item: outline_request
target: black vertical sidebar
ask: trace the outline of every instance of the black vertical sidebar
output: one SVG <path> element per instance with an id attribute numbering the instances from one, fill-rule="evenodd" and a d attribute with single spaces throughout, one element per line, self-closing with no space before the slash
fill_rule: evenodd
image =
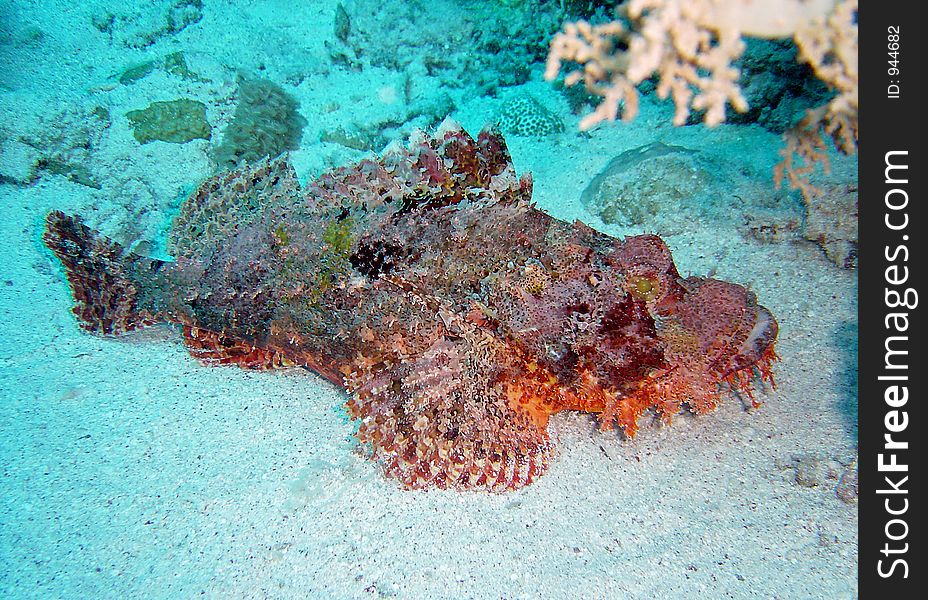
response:
<path id="1" fill-rule="evenodd" d="M 924 550 L 928 537 L 925 527 L 928 490 L 928 411 L 925 407 L 928 378 L 925 317 L 926 290 L 928 215 L 925 210 L 928 163 L 925 159 L 928 130 L 928 94 L 922 81 L 928 68 L 928 29 L 920 14 L 921 3 L 891 0 L 884 2 L 862 2 L 859 17 L 860 109 L 862 138 L 859 148 L 859 493 L 860 528 L 859 577 L 861 598 L 922 598 L 928 591 L 928 563 Z"/>

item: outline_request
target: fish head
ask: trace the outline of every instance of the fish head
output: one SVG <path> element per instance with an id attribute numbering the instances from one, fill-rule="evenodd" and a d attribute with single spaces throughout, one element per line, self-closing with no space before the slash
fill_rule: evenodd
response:
<path id="1" fill-rule="evenodd" d="M 726 382 L 734 389 L 743 391 L 752 397 L 753 382 L 755 374 L 773 383 L 771 365 L 777 358 L 774 347 L 778 332 L 778 324 L 770 310 L 758 303 L 756 295 L 744 286 L 712 278 L 690 277 L 679 282 L 681 291 L 657 306 L 655 322 L 658 335 L 664 344 L 664 355 L 669 365 L 676 369 L 699 375 L 704 381 L 706 386 Z"/>

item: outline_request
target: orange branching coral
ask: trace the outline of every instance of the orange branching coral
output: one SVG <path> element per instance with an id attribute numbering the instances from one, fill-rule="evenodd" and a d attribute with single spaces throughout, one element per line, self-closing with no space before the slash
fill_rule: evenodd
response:
<path id="1" fill-rule="evenodd" d="M 824 133 L 831 137 L 837 147 L 846 154 L 856 153 L 858 134 L 859 83 L 858 62 L 858 26 L 857 22 L 858 0 L 843 0 L 830 15 L 817 17 L 798 27 L 794 37 L 802 58 L 811 65 L 818 77 L 838 93 L 811 120 L 820 122 Z"/>
<path id="2" fill-rule="evenodd" d="M 111 334 L 160 320 L 181 324 L 189 352 L 208 364 L 232 364 L 255 370 L 302 365 L 341 385 L 349 392 L 348 412 L 358 423 L 357 438 L 388 475 L 408 488 L 511 490 L 530 484 L 547 470 L 553 447 L 547 431 L 550 416 L 566 409 L 600 413 L 604 430 L 616 425 L 628 436 L 636 434 L 641 416 L 651 409 L 667 421 L 685 405 L 702 414 L 716 405 L 727 387 L 749 394 L 759 375 L 769 381 L 777 323 L 744 287 L 715 280 L 679 276 L 666 243 L 652 235 L 617 240 L 580 223 L 563 223 L 533 208 L 530 177 L 517 177 L 501 135 L 490 128 L 475 138 L 448 122 L 433 135 L 419 134 L 379 158 L 329 172 L 301 190 L 285 157 L 210 180 L 188 200 L 173 234 L 179 261 L 170 263 L 133 256 L 82 225 L 78 219 L 53 212 L 47 219 L 45 241 L 65 264 L 86 329 Z M 196 237 L 218 212 L 237 218 L 206 240 Z"/>

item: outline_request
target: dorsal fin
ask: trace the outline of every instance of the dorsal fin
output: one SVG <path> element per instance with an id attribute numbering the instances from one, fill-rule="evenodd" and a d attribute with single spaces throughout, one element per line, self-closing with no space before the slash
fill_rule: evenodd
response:
<path id="1" fill-rule="evenodd" d="M 419 211 L 432 211 L 455 205 L 465 200 L 484 203 L 499 201 L 510 203 L 521 201 L 528 202 L 531 197 L 531 180 L 529 176 L 517 177 L 504 140 L 495 127 L 486 127 L 475 139 L 451 119 L 446 119 L 433 134 L 420 130 L 413 131 L 405 144 L 392 142 L 380 158 L 366 158 L 355 165 L 339 168 L 324 174 L 309 185 L 308 194 L 316 205 L 330 210 L 357 209 L 365 213 L 379 211 L 398 217 Z"/>

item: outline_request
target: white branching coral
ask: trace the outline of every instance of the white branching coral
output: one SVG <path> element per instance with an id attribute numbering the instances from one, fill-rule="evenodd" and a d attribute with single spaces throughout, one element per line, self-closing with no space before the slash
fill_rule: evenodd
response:
<path id="1" fill-rule="evenodd" d="M 801 61 L 809 63 L 818 77 L 838 93 L 827 105 L 811 111 L 787 137 L 787 147 L 776 175 L 808 194 L 813 189 L 806 179 L 816 163 L 825 162 L 825 141 L 830 138 L 845 155 L 856 151 L 857 139 L 858 82 L 857 73 L 857 0 L 631 0 L 621 10 L 620 19 L 596 26 L 583 21 L 565 24 L 564 30 L 552 39 L 545 76 L 550 81 L 557 77 L 566 61 L 580 66 L 565 75 L 566 86 L 583 82 L 589 92 L 604 98 L 594 111 L 582 119 L 579 128 L 586 130 L 603 121 L 635 118 L 638 108 L 637 85 L 656 75 L 658 97 L 672 99 L 676 108 L 673 124 L 684 125 L 692 110 L 703 111 L 703 121 L 711 127 L 724 121 L 728 104 L 741 113 L 749 108 L 738 83 L 739 70 L 732 64 L 744 51 L 742 36 L 772 38 L 794 37 Z"/>
<path id="2" fill-rule="evenodd" d="M 840 3 L 829 16 L 811 19 L 797 28 L 794 38 L 803 60 L 811 65 L 818 77 L 836 91 L 837 95 L 824 105 L 810 110 L 796 126 L 785 134 L 786 146 L 782 152 L 783 160 L 775 169 L 775 177 L 778 187 L 785 178 L 793 188 L 799 189 L 808 200 L 822 192 L 810 183 L 809 177 L 818 163 L 828 170 L 827 139 L 831 140 L 840 151 L 847 155 L 856 153 L 858 140 L 858 49 L 857 0 L 847 0 Z"/>

